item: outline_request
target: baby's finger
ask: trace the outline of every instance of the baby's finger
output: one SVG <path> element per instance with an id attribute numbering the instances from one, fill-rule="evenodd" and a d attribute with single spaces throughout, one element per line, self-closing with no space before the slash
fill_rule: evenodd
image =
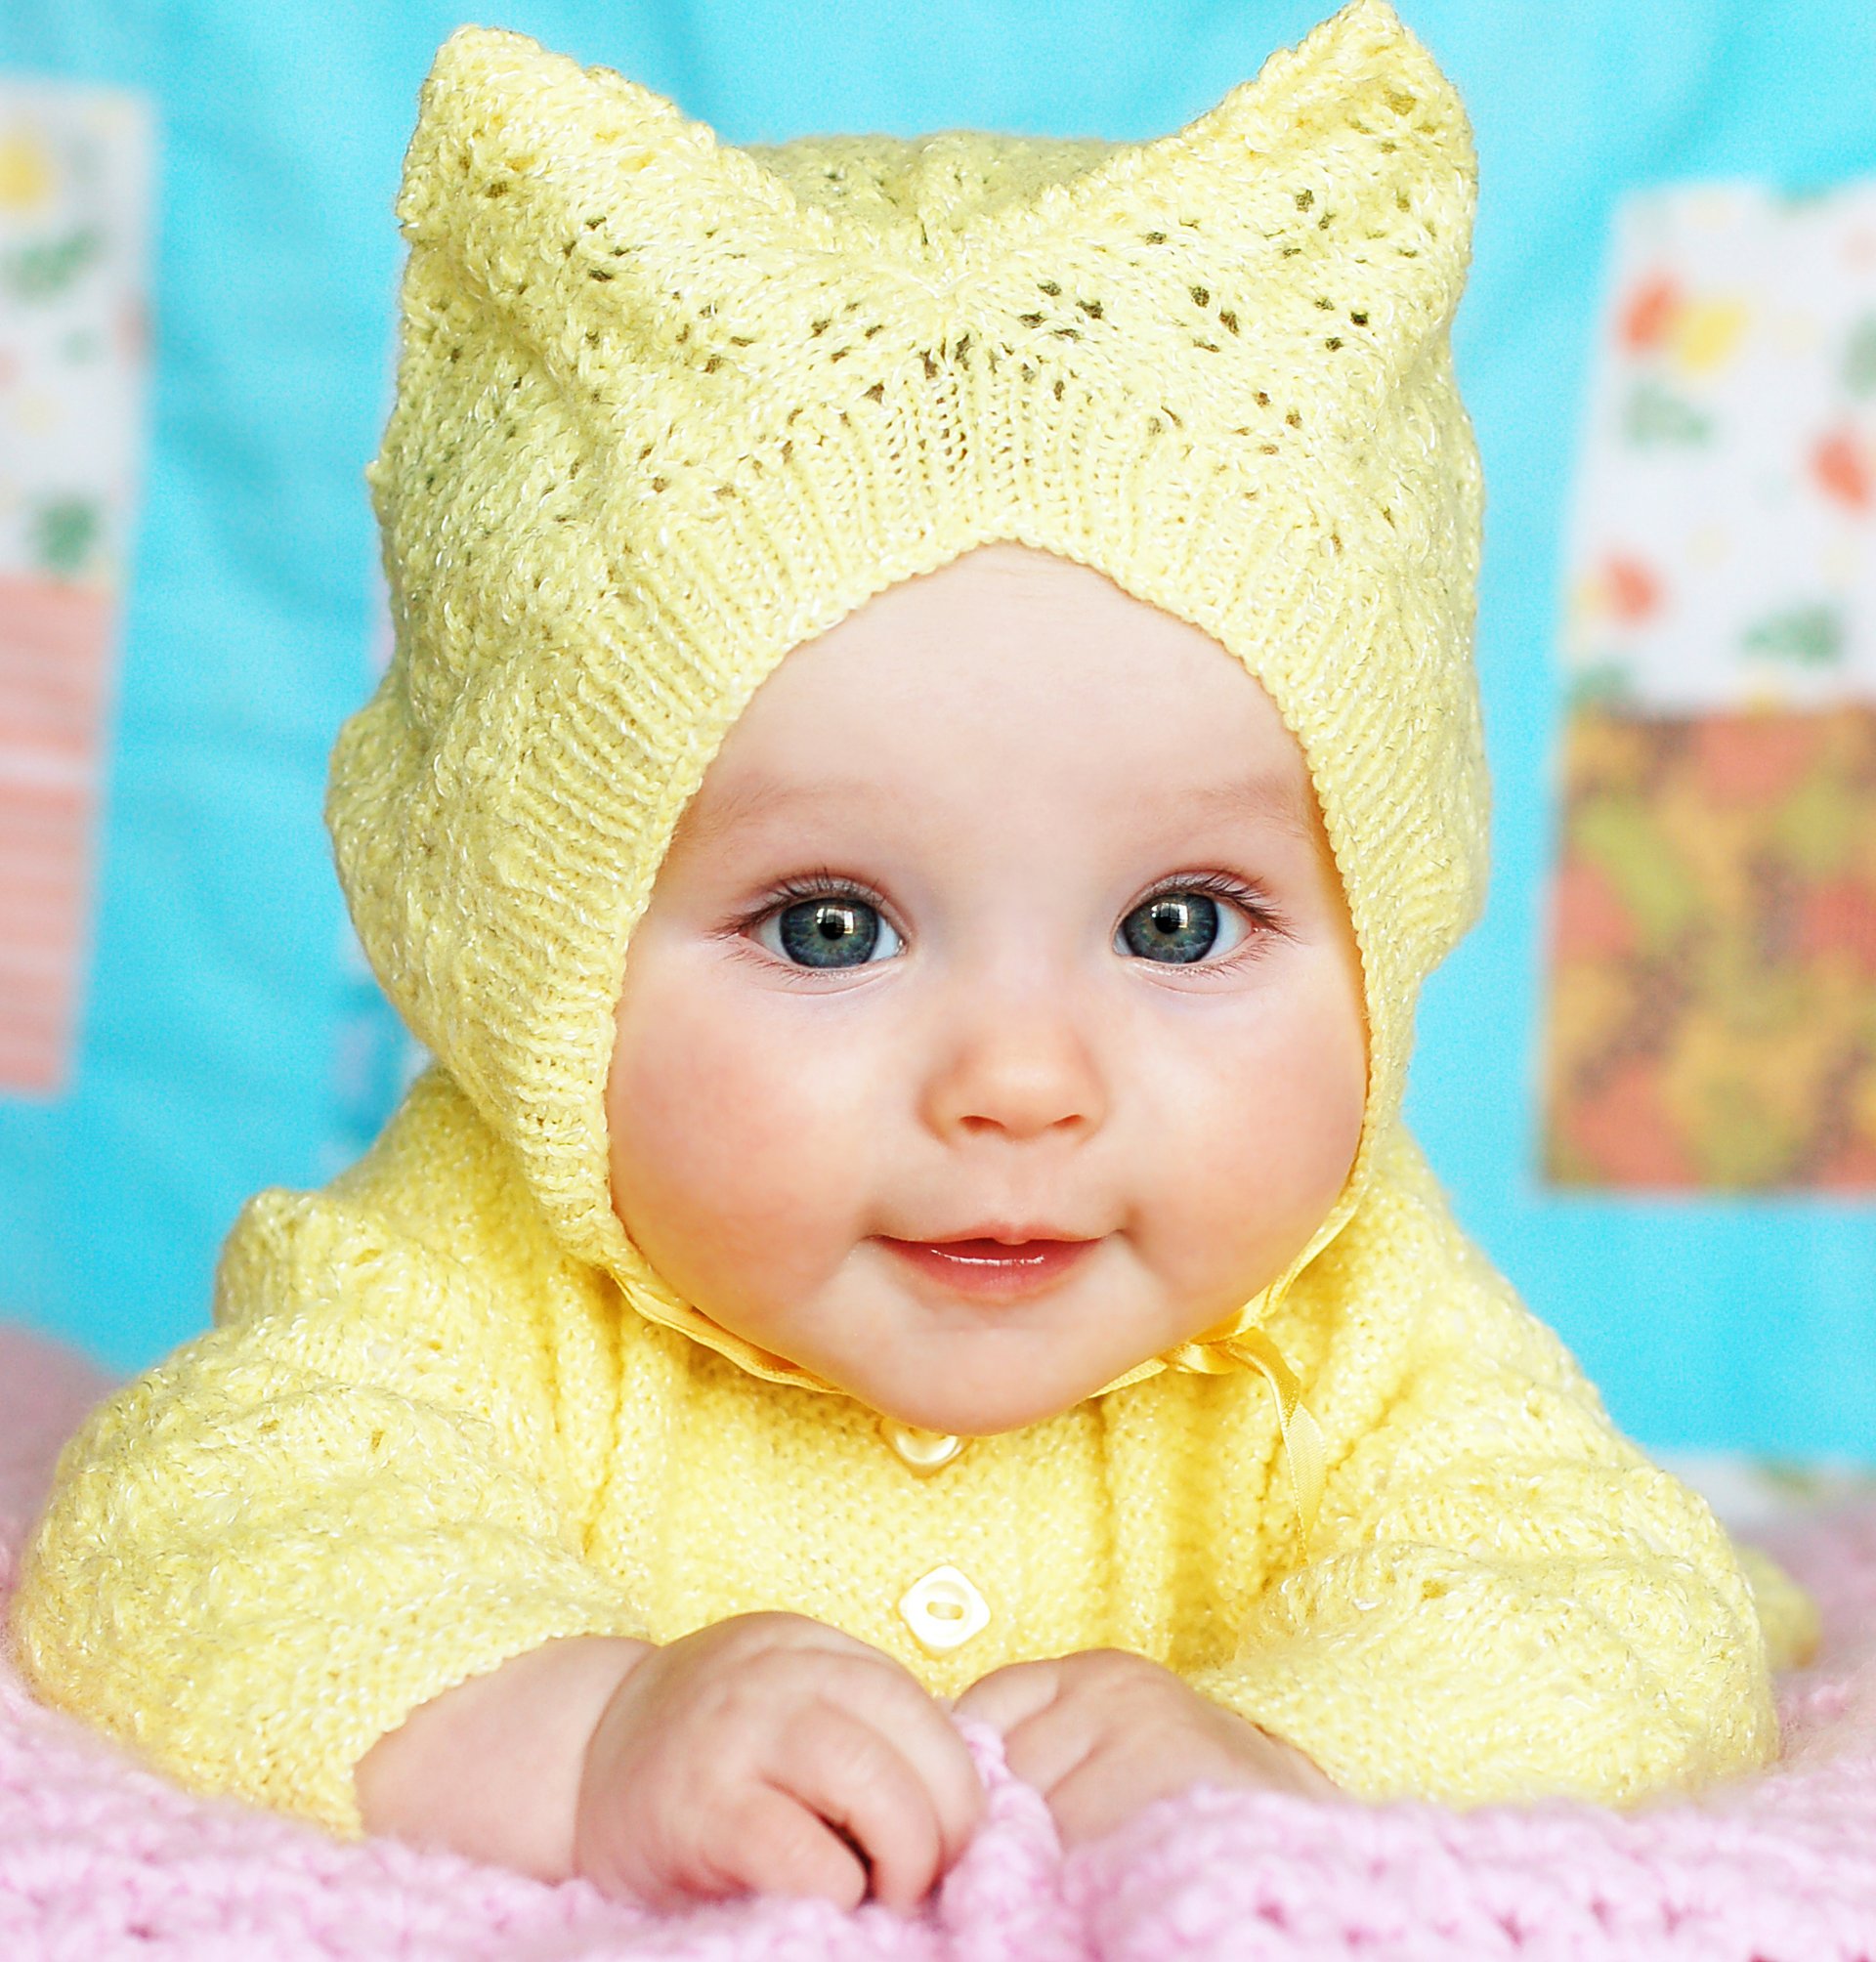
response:
<path id="1" fill-rule="evenodd" d="M 948 1867 L 969 1844 L 983 1818 L 986 1801 L 981 1775 L 951 1717 L 910 1673 L 893 1660 L 874 1650 L 874 1666 L 843 1673 L 839 1685 L 839 1705 L 891 1742 L 919 1777 L 934 1809 L 941 1833 L 943 1865 Z"/>
<path id="2" fill-rule="evenodd" d="M 778 1748 L 762 1771 L 772 1784 L 805 1804 L 823 1819 L 848 1833 L 871 1867 L 873 1894 L 887 1905 L 909 1910 L 923 1898 L 943 1869 L 944 1847 L 934 1804 L 920 1776 L 887 1738 L 857 1717 L 827 1703 L 807 1708 L 778 1738 Z"/>
<path id="3" fill-rule="evenodd" d="M 1086 1698 L 1064 1698 L 1048 1703 L 1017 1722 L 1004 1734 L 1004 1759 L 1012 1774 L 1052 1800 L 1063 1780 L 1072 1776 L 1101 1745 L 1104 1733 L 1097 1706 Z"/>
<path id="4" fill-rule="evenodd" d="M 1184 1789 L 1202 1774 L 1140 1762 L 1136 1755 L 1098 1746 L 1085 1750 L 1043 1789 L 1064 1849 L 1071 1850 L 1105 1835 L 1162 1796 Z"/>
<path id="5" fill-rule="evenodd" d="M 954 1715 L 986 1724 L 1007 1737 L 1011 1730 L 1047 1707 L 1058 1695 L 1060 1672 L 1052 1659 L 1009 1664 L 979 1679 L 954 1703 Z"/>
<path id="6" fill-rule="evenodd" d="M 865 1899 L 869 1879 L 865 1864 L 816 1812 L 786 1792 L 762 1784 L 741 1801 L 725 1818 L 725 1848 L 709 1861 L 710 1871 L 734 1890 L 823 1898 L 849 1911 Z"/>

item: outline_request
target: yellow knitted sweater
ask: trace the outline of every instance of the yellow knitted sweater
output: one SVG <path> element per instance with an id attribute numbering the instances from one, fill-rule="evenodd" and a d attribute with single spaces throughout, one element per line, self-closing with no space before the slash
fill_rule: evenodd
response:
<path id="1" fill-rule="evenodd" d="M 1350 1793 L 1472 1803 L 1559 1792 L 1620 1802 L 1762 1767 L 1777 1747 L 1769 1673 L 1814 1639 L 1810 1602 L 1765 1560 L 1742 1563 L 1705 1506 L 1619 1435 L 1570 1357 L 1457 1229 L 1398 1113 L 1416 989 L 1480 904 L 1486 794 L 1470 652 L 1479 481 L 1446 339 L 1470 246 L 1472 153 L 1451 88 L 1380 0 L 1360 0 L 1188 128 L 1145 146 L 944 135 L 813 140 L 736 151 L 648 91 L 497 32 L 452 36 L 428 82 L 399 207 L 410 241 L 398 405 L 373 473 L 399 635 L 390 674 L 336 749 L 329 815 L 352 914 L 384 986 L 439 1058 L 366 1157 L 320 1193 L 260 1193 L 224 1250 L 212 1330 L 106 1404 L 69 1446 L 17 1594 L 15 1635 L 33 1684 L 197 1789 L 234 1792 L 356 1832 L 355 1763 L 421 1702 L 553 1637 L 597 1631 L 664 1640 L 757 1607 L 813 1614 L 889 1651 L 944 1694 L 1008 1661 L 1106 1643 L 1137 1649 L 1306 1752 Z M 625 948 L 682 806 L 762 675 L 874 591 L 998 536 L 1076 557 L 1210 633 L 1267 687 L 1307 757 L 1361 951 L 1371 1047 L 1367 1121 L 1346 1191 L 1289 1271 L 1224 1327 L 1041 1424 L 985 1439 L 921 1476 L 860 1404 L 716 1327 L 674 1294 L 624 1236 L 608 1193 L 602 1089 Z M 982 1601 L 984 1626 L 947 1647 L 906 1603 L 948 1568 Z"/>

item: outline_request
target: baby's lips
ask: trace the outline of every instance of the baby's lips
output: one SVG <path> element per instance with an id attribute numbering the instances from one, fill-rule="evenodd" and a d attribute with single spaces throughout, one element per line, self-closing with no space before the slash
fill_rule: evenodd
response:
<path id="1" fill-rule="evenodd" d="M 944 1242 L 913 1242 L 887 1238 L 883 1242 L 898 1258 L 954 1292 L 1004 1300 L 1023 1299 L 1050 1288 L 1080 1265 L 1100 1242 L 1087 1239 L 1035 1239 L 1017 1245 L 984 1238 Z"/>

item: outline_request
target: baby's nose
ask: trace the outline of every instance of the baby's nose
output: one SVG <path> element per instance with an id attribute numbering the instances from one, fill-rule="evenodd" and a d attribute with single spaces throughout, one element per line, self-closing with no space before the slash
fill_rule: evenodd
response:
<path id="1" fill-rule="evenodd" d="M 924 1115 L 934 1130 L 951 1136 L 1000 1132 L 1014 1140 L 1055 1132 L 1073 1135 L 1097 1130 L 1106 1113 L 1106 1091 L 1099 1059 L 1088 1033 L 1062 997 L 1044 987 L 978 999 L 943 1040 L 927 1082 Z"/>

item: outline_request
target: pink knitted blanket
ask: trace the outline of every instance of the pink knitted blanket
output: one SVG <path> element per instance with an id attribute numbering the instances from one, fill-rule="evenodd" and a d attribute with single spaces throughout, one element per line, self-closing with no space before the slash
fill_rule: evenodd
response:
<path id="1" fill-rule="evenodd" d="M 35 1705 L 0 1657 L 0 1957 L 298 1962 L 298 1958 L 406 1957 L 549 1962 L 601 1957 L 792 1962 L 1168 1962 L 1186 1957 L 1251 1962 L 1353 1956 L 1396 1962 L 1602 1957 L 1710 1962 L 1876 1962 L 1876 1506 L 1866 1501 L 1804 1514 L 1767 1542 L 1818 1596 L 1827 1623 L 1820 1661 L 1780 1685 L 1787 1750 L 1777 1770 L 1688 1803 L 1660 1804 L 1627 1815 L 1565 1802 L 1458 1813 L 1428 1805 L 1324 1807 L 1279 1795 L 1199 1791 L 1159 1805 L 1103 1842 L 1064 1857 L 1037 1794 L 1009 1778 L 988 1734 L 971 1737 L 993 1795 L 989 1824 L 917 1919 L 770 1898 L 661 1918 L 605 1899 L 581 1883 L 550 1889 L 501 1871 L 378 1840 L 354 1847 L 254 1808 L 192 1799 L 71 1721 Z M 0 1605 L 59 1442 L 102 1384 L 70 1355 L 0 1327 Z"/>

